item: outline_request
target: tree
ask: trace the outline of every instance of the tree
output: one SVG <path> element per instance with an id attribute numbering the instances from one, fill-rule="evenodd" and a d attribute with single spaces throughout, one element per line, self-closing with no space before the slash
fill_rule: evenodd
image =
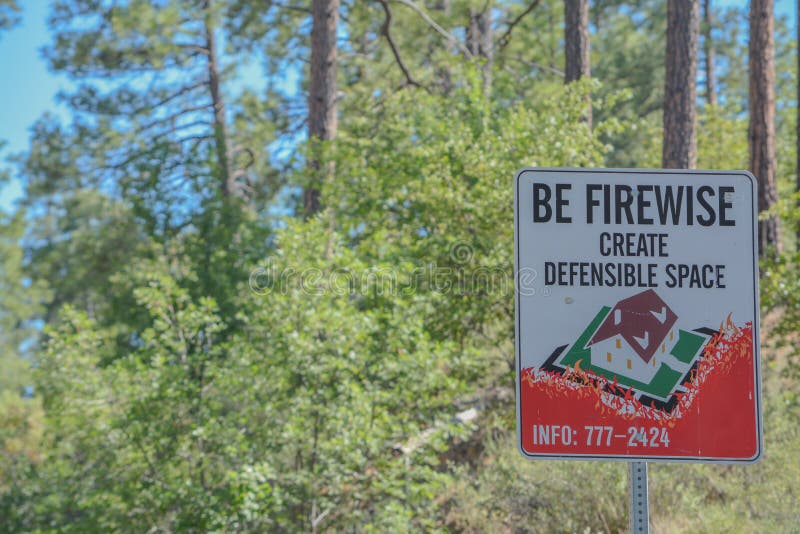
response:
<path id="1" fill-rule="evenodd" d="M 92 0 L 78 0 L 56 3 L 49 23 L 56 34 L 54 44 L 45 50 L 53 69 L 68 74 L 80 84 L 78 91 L 68 99 L 77 114 L 98 119 L 97 126 L 117 129 L 120 138 L 118 144 L 106 141 L 107 136 L 92 140 L 91 148 L 100 160 L 90 171 L 90 176 L 115 181 L 130 192 L 145 194 L 152 184 L 135 179 L 144 173 L 156 173 L 159 188 L 167 181 L 185 185 L 184 173 L 189 167 L 207 173 L 223 196 L 235 193 L 237 176 L 232 166 L 233 155 L 227 128 L 225 97 L 221 87 L 223 74 L 216 42 L 224 14 L 221 4 L 204 0 L 198 13 L 196 2 L 177 0 L 156 4 L 136 0 L 101 8 Z M 130 82 L 134 78 L 148 87 L 147 91 L 136 90 L 141 86 Z M 148 140 L 144 150 L 131 150 L 143 140 Z M 84 120 L 84 129 L 92 122 Z"/>
<path id="2" fill-rule="evenodd" d="M 590 76 L 590 51 L 588 23 L 589 13 L 588 0 L 565 0 L 564 7 L 565 29 L 564 33 L 565 53 L 565 84 Z"/>
<path id="3" fill-rule="evenodd" d="M 710 0 L 703 0 L 703 22 L 704 44 L 705 64 L 706 97 L 708 105 L 717 105 L 716 75 L 715 70 L 715 51 L 712 33 L 714 26 L 712 19 L 713 15 L 710 4 Z"/>
<path id="4" fill-rule="evenodd" d="M 611 141 L 614 148 L 608 155 L 605 165 L 625 167 L 637 166 L 658 167 L 661 163 L 661 138 L 665 80 L 665 69 L 651 67 L 664 64 L 666 44 L 667 4 L 662 0 L 648 0 L 638 2 L 634 17 L 620 9 L 620 5 L 629 6 L 628 2 L 616 0 L 597 0 L 589 4 L 594 13 L 593 18 L 601 20 L 602 30 L 593 34 L 591 46 L 594 53 L 594 60 L 591 66 L 593 79 L 602 81 L 602 86 L 594 92 L 595 99 L 622 94 L 629 95 L 611 109 L 594 108 L 593 119 L 599 122 L 613 117 L 637 122 L 637 128 L 626 129 L 614 135 Z M 650 147 L 658 143 L 656 152 Z"/>
<path id="5" fill-rule="evenodd" d="M 43 424 L 40 399 L 31 397 L 34 389 L 30 358 L 38 347 L 35 342 L 35 325 L 29 319 L 38 313 L 39 303 L 46 295 L 45 284 L 40 280 L 32 280 L 25 274 L 23 258 L 24 252 L 19 243 L 25 229 L 25 215 L 22 210 L 11 216 L 0 212 L 0 285 L 4 296 L 0 304 L 0 388 L 0 481 L 0 518 L 8 513 L 2 504 L 2 496 L 21 484 L 25 484 L 29 464 L 41 461 L 40 442 Z M 0 530 L 14 530 L 3 526 L 0 519 Z"/>
<path id="6" fill-rule="evenodd" d="M 217 157 L 217 164 L 221 191 L 224 197 L 236 193 L 235 177 L 231 160 L 232 156 L 227 124 L 226 109 L 220 85 L 221 75 L 216 40 L 216 15 L 211 8 L 211 0 L 204 0 L 203 6 L 204 14 L 204 46 L 200 49 L 205 57 L 208 76 L 206 81 L 211 103 L 211 107 L 213 118 L 212 124 L 214 135 L 214 141 Z"/>
<path id="7" fill-rule="evenodd" d="M 337 128 L 337 37 L 339 0 L 313 0 L 311 12 L 312 23 L 308 107 L 308 138 L 314 144 L 335 139 Z M 312 155 L 308 164 L 313 177 L 304 194 L 304 208 L 307 215 L 315 214 L 320 208 L 320 181 L 332 170 L 322 160 L 318 146 L 312 146 Z"/>
<path id="8" fill-rule="evenodd" d="M 565 54 L 565 84 L 590 76 L 590 49 L 588 23 L 589 19 L 589 13 L 588 0 L 564 0 L 564 8 L 565 28 L 564 32 Z M 592 113 L 591 101 L 588 97 L 587 122 L 591 128 Z"/>
<path id="9" fill-rule="evenodd" d="M 667 32 L 665 94 L 663 110 L 663 133 L 662 166 L 666 168 L 694 168 L 696 164 L 696 83 L 698 32 L 698 2 L 694 0 L 667 0 Z"/>
<path id="10" fill-rule="evenodd" d="M 770 210 L 777 202 L 775 145 L 774 40 L 773 0 L 751 0 L 749 16 L 750 33 L 749 44 L 749 124 L 748 132 L 750 159 L 750 170 L 758 181 L 758 213 Z M 759 249 L 762 256 L 781 253 L 780 223 L 776 214 L 769 214 L 765 219 L 759 220 Z"/>
<path id="11" fill-rule="evenodd" d="M 60 96 L 72 112 L 72 121 L 66 124 L 52 116 L 43 116 L 32 129 L 33 139 L 22 170 L 27 180 L 25 204 L 31 214 L 26 255 L 32 276 L 48 281 L 53 291 L 45 313 L 49 322 L 66 303 L 83 310 L 103 324 L 116 323 L 122 340 L 130 341 L 122 325 L 129 322 L 129 335 L 145 326 L 147 318 L 127 312 L 135 301 L 130 287 L 112 282 L 131 261 L 169 249 L 176 263 L 194 276 L 181 279 L 194 297 L 213 295 L 227 318 L 235 315 L 230 299 L 237 282 L 247 277 L 248 263 L 264 252 L 263 240 L 248 241 L 243 234 L 255 232 L 263 238 L 268 231 L 265 220 L 253 221 L 255 209 L 276 194 L 287 174 L 278 177 L 269 148 L 285 125 L 282 113 L 271 106 L 284 103 L 274 92 L 246 89 L 237 94 L 225 86 L 251 52 L 246 47 L 230 45 L 228 52 L 219 49 L 219 42 L 239 44 L 243 16 L 236 6 L 214 1 L 172 0 L 157 3 L 134 0 L 109 4 L 88 0 L 67 0 L 54 3 L 49 21 L 54 40 L 44 51 L 52 69 L 70 77 L 78 89 Z M 223 253 L 213 245 L 219 242 L 238 245 L 236 254 Z M 280 28 L 294 30 L 293 20 Z"/>

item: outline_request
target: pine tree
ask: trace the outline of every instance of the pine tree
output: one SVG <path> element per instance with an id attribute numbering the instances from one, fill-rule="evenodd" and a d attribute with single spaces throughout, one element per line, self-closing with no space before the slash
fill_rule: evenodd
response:
<path id="1" fill-rule="evenodd" d="M 710 0 L 703 0 L 703 24 L 705 65 L 706 97 L 707 103 L 713 106 L 717 104 L 716 74 L 715 69 L 715 51 L 712 33 L 714 26 L 712 18 L 713 16 L 710 4 Z"/>
<path id="2" fill-rule="evenodd" d="M 773 33 L 774 29 L 773 0 L 751 0 L 749 20 L 750 28 L 749 57 L 749 130 L 750 170 L 758 181 L 758 209 L 760 213 L 771 209 L 777 202 L 775 144 L 774 41 Z M 772 215 L 759 222 L 759 249 L 762 256 L 772 253 L 780 253 L 781 249 L 780 224 L 777 215 Z"/>
<path id="3" fill-rule="evenodd" d="M 667 34 L 665 92 L 663 111 L 663 134 L 662 167 L 667 168 L 694 168 L 696 164 L 696 88 L 698 25 L 698 0 L 667 0 Z"/>
<path id="4" fill-rule="evenodd" d="M 335 138 L 337 129 L 337 37 L 339 0 L 312 0 L 312 19 L 308 111 L 308 136 L 312 143 L 329 141 Z M 314 152 L 308 164 L 312 174 L 312 182 L 307 188 L 304 194 L 304 208 L 307 215 L 315 214 L 320 208 L 320 183 L 331 170 L 329 165 L 324 162 L 319 154 L 319 147 L 311 147 Z"/>
<path id="5" fill-rule="evenodd" d="M 44 51 L 52 69 L 70 77 L 78 88 L 63 98 L 75 116 L 71 124 L 63 125 L 55 117 L 45 116 L 33 127 L 33 141 L 23 171 L 28 180 L 25 204 L 42 217 L 33 217 L 29 254 L 32 272 L 53 285 L 53 300 L 48 307 L 48 318 L 69 302 L 99 318 L 108 312 L 121 321 L 135 320 L 135 314 L 116 314 L 132 304 L 131 292 L 108 293 L 110 281 L 133 259 L 169 249 L 192 275 L 193 295 L 213 295 L 226 312 L 233 285 L 244 276 L 252 254 L 263 254 L 263 244 L 245 242 L 242 232 L 265 231 L 265 223 L 246 223 L 255 208 L 276 195 L 283 179 L 272 166 L 268 148 L 285 126 L 282 112 L 273 113 L 268 99 L 247 90 L 235 99 L 224 83 L 252 51 L 241 42 L 250 39 L 240 28 L 246 25 L 241 9 L 221 2 L 182 0 L 154 3 L 141 0 L 106 5 L 92 0 L 56 2 L 49 21 L 55 39 Z M 214 249 L 219 242 L 238 244 L 238 252 L 230 257 Z M 228 53 L 219 50 L 219 40 L 232 44 Z"/>
<path id="6" fill-rule="evenodd" d="M 588 0 L 565 0 L 564 7 L 565 28 L 564 32 L 565 54 L 565 84 L 590 76 L 590 49 L 588 24 L 589 20 L 589 13 Z M 592 113 L 591 100 L 588 98 L 587 121 L 591 128 Z"/>
<path id="7" fill-rule="evenodd" d="M 95 154 L 95 166 L 87 170 L 93 179 L 109 181 L 127 194 L 152 194 L 153 184 L 166 190 L 167 185 L 185 195 L 189 189 L 186 174 L 199 175 L 206 174 L 210 179 L 200 187 L 215 187 L 224 195 L 239 194 L 234 158 L 227 124 L 225 95 L 221 86 L 224 75 L 216 40 L 225 15 L 222 3 L 205 0 L 199 5 L 191 0 L 174 0 L 157 4 L 138 0 L 104 7 L 93 0 L 77 0 L 55 4 L 50 24 L 55 34 L 54 44 L 46 49 L 46 56 L 54 70 L 67 74 L 79 83 L 78 91 L 68 101 L 79 116 L 86 119 L 80 123 L 88 135 L 106 127 L 115 130 L 116 136 L 102 135 L 92 139 L 86 149 Z"/>

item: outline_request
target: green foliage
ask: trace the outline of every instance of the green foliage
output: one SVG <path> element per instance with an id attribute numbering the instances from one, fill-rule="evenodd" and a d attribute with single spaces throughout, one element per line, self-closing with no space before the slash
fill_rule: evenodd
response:
<path id="1" fill-rule="evenodd" d="M 584 88 L 578 84 L 561 97 L 494 113 L 475 83 L 458 94 L 461 105 L 448 111 L 448 127 L 444 126 L 442 97 L 414 98 L 402 93 L 383 102 L 388 119 L 366 144 L 365 123 L 341 138 L 332 152 L 338 172 L 353 177 L 348 189 L 339 180 L 327 184 L 326 196 L 341 199 L 323 215 L 307 222 L 291 222 L 279 233 L 264 271 L 257 271 L 255 291 L 239 280 L 237 312 L 220 315 L 217 302 L 196 292 L 199 273 L 178 266 L 191 263 L 195 245 L 190 232 L 166 254 L 150 250 L 105 276 L 109 294 L 130 295 L 125 314 L 99 307 L 101 321 L 70 307 L 62 311 L 39 362 L 37 387 L 46 407 L 48 461 L 38 467 L 32 486 L 40 489 L 32 502 L 47 504 L 20 515 L 20 526 L 32 529 L 42 518 L 80 530 L 96 525 L 142 529 L 301 529 L 319 523 L 333 529 L 369 524 L 376 530 L 434 527 L 439 502 L 431 497 L 443 491 L 447 480 L 441 458 L 450 440 L 470 430 L 451 421 L 459 400 L 477 384 L 492 385 L 493 363 L 479 351 L 501 339 L 510 350 L 510 240 L 494 238 L 510 212 L 509 178 L 514 160 L 553 165 L 589 165 L 601 159 L 604 148 L 581 122 Z M 482 271 L 497 278 L 476 286 L 468 283 Z M 75 237 L 64 243 L 105 243 L 109 239 Z M 434 263 L 442 270 L 438 280 L 425 275 L 424 268 Z M 121 330 L 135 337 L 122 347 L 117 340 Z M 352 195 L 362 178 L 369 194 Z M 325 287 L 339 275 L 352 283 Z M 77 226 L 120 229 L 119 223 Z M 600 131 L 620 127 L 614 123 L 597 125 Z"/>
<path id="2" fill-rule="evenodd" d="M 3 214 L 0 218 L 0 286 L 3 296 L 0 306 L 0 496 L 4 495 L 14 487 L 27 482 L 27 470 L 29 465 L 38 463 L 41 458 L 40 440 L 43 432 L 43 417 L 40 400 L 30 397 L 33 379 L 28 358 L 35 347 L 35 328 L 29 319 L 40 311 L 39 300 L 47 294 L 45 283 L 41 280 L 31 281 L 23 271 L 23 250 L 18 243 L 25 229 L 24 213 L 20 212 L 13 216 Z M 0 507 L 0 516 L 4 515 L 6 504 L 2 503 Z"/>
<path id="3" fill-rule="evenodd" d="M 479 532 L 534 532 L 538 533 L 601 532 L 625 532 L 627 525 L 627 488 L 626 465 L 618 463 L 557 462 L 529 462 L 516 452 L 515 437 L 506 433 L 502 438 L 489 441 L 486 456 L 478 473 L 463 468 L 456 471 L 455 480 L 451 488 L 447 525 L 452 531 Z"/>
<path id="4" fill-rule="evenodd" d="M 698 169 L 747 169 L 749 155 L 747 137 L 747 120 L 738 109 L 725 109 L 718 106 L 706 106 L 701 114 L 698 127 Z M 719 147 L 726 147 L 720 151 Z"/>

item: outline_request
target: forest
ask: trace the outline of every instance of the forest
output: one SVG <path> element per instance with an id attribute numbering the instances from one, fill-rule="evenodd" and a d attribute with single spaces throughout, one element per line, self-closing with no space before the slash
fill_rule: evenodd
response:
<path id="1" fill-rule="evenodd" d="M 0 532 L 625 532 L 628 527 L 627 470 L 623 462 L 529 461 L 517 452 L 515 406 L 513 176 L 521 167 L 564 167 L 745 169 L 758 179 L 764 438 L 764 457 L 754 465 L 650 464 L 651 519 L 653 532 L 792 532 L 800 523 L 800 352 L 797 347 L 800 301 L 800 142 L 797 25 L 776 12 L 773 1 L 651 0 L 51 0 L 42 55 L 50 71 L 71 82 L 57 97 L 67 114 L 46 113 L 30 125 L 25 151 L 2 150 L 1 179 L 23 181 L 25 194 L 0 219 Z M 0 0 L 0 41 L 26 16 L 27 0 Z M 723 222 L 725 202 L 707 193 L 711 211 Z"/>

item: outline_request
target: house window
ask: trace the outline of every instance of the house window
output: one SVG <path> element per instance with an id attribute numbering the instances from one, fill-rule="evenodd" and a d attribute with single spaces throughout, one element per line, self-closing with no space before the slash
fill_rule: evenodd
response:
<path id="1" fill-rule="evenodd" d="M 618 337 L 616 340 L 616 348 L 618 349 L 622 348 L 621 345 L 621 341 Z"/>
<path id="2" fill-rule="evenodd" d="M 628 369 L 632 369 L 632 363 L 631 359 L 627 359 L 627 367 Z"/>
<path id="3" fill-rule="evenodd" d="M 674 330 L 671 330 L 670 333 L 670 341 L 672 341 L 674 337 Z"/>
<path id="4" fill-rule="evenodd" d="M 666 352 L 665 351 L 665 343 L 662 343 L 661 350 L 662 353 Z"/>
<path id="5" fill-rule="evenodd" d="M 607 361 L 610 362 L 612 361 L 612 354 L 609 352 L 607 352 Z"/>
<path id="6" fill-rule="evenodd" d="M 657 358 L 653 357 L 652 362 L 653 367 L 657 366 L 656 365 L 656 359 Z"/>

